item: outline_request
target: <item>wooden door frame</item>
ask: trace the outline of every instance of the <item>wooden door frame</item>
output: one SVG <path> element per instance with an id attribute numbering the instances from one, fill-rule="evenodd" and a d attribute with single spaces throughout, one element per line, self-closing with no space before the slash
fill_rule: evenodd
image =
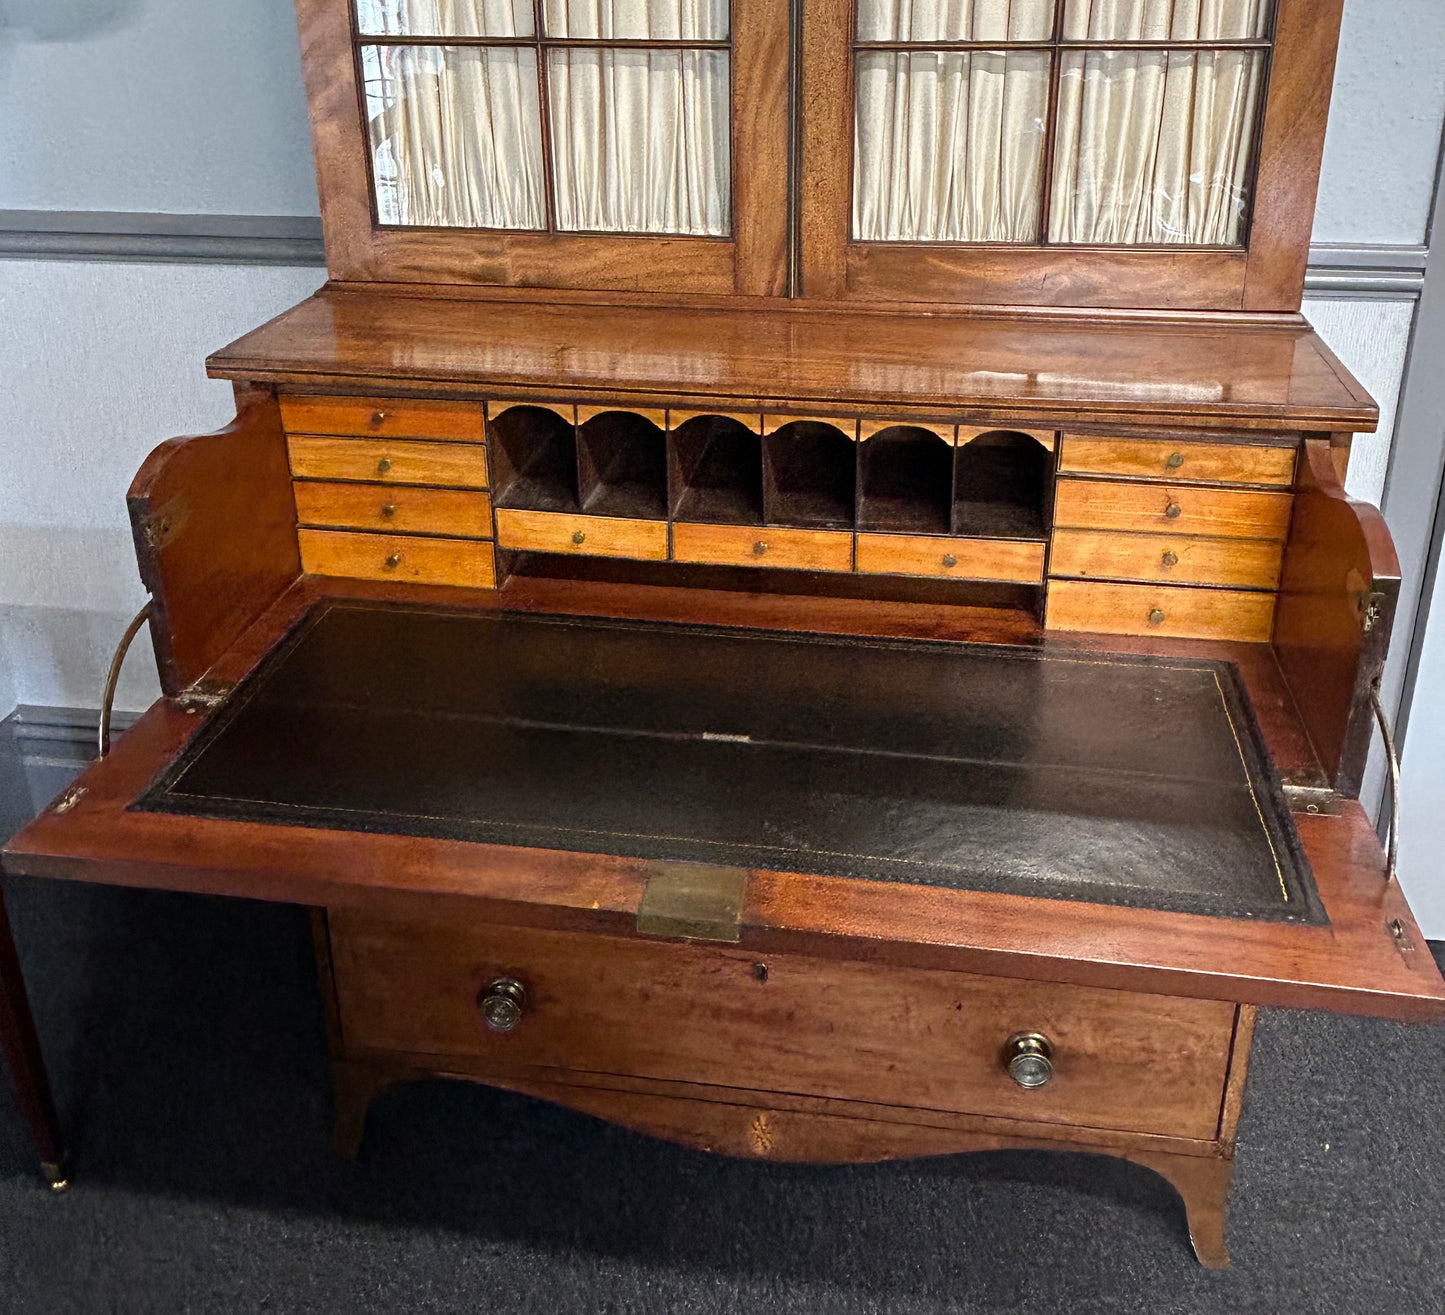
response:
<path id="1" fill-rule="evenodd" d="M 368 164 L 369 153 L 353 46 L 350 0 L 296 0 L 302 59 L 315 153 L 329 276 L 336 281 L 498 285 L 520 287 L 779 296 L 786 291 L 788 224 L 788 171 L 789 13 L 773 0 L 732 0 L 731 104 L 732 238 L 611 235 L 382 227 L 376 222 Z"/>

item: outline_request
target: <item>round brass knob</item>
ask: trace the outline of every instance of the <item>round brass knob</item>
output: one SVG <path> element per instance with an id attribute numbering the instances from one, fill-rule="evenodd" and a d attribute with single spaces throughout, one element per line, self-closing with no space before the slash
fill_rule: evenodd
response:
<path id="1" fill-rule="evenodd" d="M 378 428 L 382 426 L 386 419 L 386 415 L 384 411 L 378 410 L 372 414 L 370 422 L 373 428 Z"/>
<path id="2" fill-rule="evenodd" d="M 1034 1089 L 1042 1087 L 1052 1080 L 1054 1072 L 1052 1061 L 1052 1046 L 1046 1037 L 1038 1033 L 1018 1033 L 1009 1039 L 1004 1049 L 1004 1059 L 1009 1075 L 1016 1084 L 1025 1089 Z"/>
<path id="3" fill-rule="evenodd" d="M 394 504 L 387 503 L 380 506 L 380 513 L 381 517 L 389 519 L 395 515 L 396 509 Z"/>
<path id="4" fill-rule="evenodd" d="M 946 568 L 951 569 L 957 566 L 958 560 L 954 554 L 945 554 L 942 558 L 942 565 Z"/>
<path id="5" fill-rule="evenodd" d="M 578 530 L 572 534 L 572 542 L 577 545 L 580 545 L 584 543 L 586 538 L 585 532 Z"/>
<path id="6" fill-rule="evenodd" d="M 1166 460 L 1166 466 L 1170 469 L 1177 469 L 1183 466 L 1184 461 L 1184 457 L 1182 453 L 1176 451 L 1170 454 Z"/>
<path id="7" fill-rule="evenodd" d="M 1159 625 L 1163 623 L 1166 618 L 1165 614 L 1161 609 L 1155 608 L 1150 611 L 1148 615 L 1148 620 L 1151 625 Z"/>
<path id="8" fill-rule="evenodd" d="M 402 553 L 393 553 L 385 559 L 383 565 L 386 570 L 394 570 L 400 565 L 402 558 Z"/>
<path id="9" fill-rule="evenodd" d="M 1161 560 L 1162 565 L 1167 568 L 1171 568 L 1177 565 L 1179 560 L 1177 554 L 1167 549 L 1163 554 Z"/>
<path id="10" fill-rule="evenodd" d="M 769 545 L 763 541 L 756 541 L 752 548 L 753 555 L 761 557 L 768 551 Z"/>
<path id="11" fill-rule="evenodd" d="M 377 462 L 377 474 L 386 474 L 391 470 L 392 464 L 389 458 L 383 457 Z"/>
<path id="12" fill-rule="evenodd" d="M 523 985 L 514 979 L 505 977 L 494 980 L 484 991 L 479 1002 L 479 1008 L 484 1024 L 490 1031 L 500 1034 L 508 1034 L 515 1030 L 522 1020 L 527 1002 L 527 993 Z"/>
<path id="13" fill-rule="evenodd" d="M 1170 519 L 1177 519 L 1182 513 L 1182 507 L 1177 503 L 1172 502 L 1167 505 L 1165 512 L 1166 517 Z"/>

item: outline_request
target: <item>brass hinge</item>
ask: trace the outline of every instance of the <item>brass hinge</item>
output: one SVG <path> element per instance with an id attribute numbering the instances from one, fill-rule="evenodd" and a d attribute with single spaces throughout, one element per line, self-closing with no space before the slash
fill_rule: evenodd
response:
<path id="1" fill-rule="evenodd" d="M 204 679 L 181 691 L 175 697 L 174 702 L 186 713 L 196 713 L 215 709 L 231 694 L 235 687 L 235 682 L 222 680 L 208 680 Z"/>
<path id="2" fill-rule="evenodd" d="M 1360 593 L 1357 604 L 1363 633 L 1368 634 L 1372 632 L 1381 619 L 1386 596 L 1382 594 L 1374 591 L 1374 593 Z"/>
<path id="3" fill-rule="evenodd" d="M 1340 795 L 1330 787 L 1301 785 L 1285 782 L 1282 789 L 1291 812 L 1313 815 L 1334 816 L 1341 812 L 1342 802 Z"/>
<path id="4" fill-rule="evenodd" d="M 736 944 L 741 940 L 742 912 L 749 873 L 747 869 L 696 863 L 653 863 L 638 910 L 636 927 L 639 934 L 692 940 Z"/>

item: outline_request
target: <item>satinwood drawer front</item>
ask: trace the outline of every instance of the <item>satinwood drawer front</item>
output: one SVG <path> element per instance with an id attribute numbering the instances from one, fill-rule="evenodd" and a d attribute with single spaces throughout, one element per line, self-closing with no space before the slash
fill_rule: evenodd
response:
<path id="1" fill-rule="evenodd" d="M 711 525 L 678 523 L 674 527 L 674 558 L 679 561 L 704 564 L 745 565 L 790 569 L 842 572 L 851 570 L 853 562 L 853 536 L 850 532 L 806 530 L 773 526 L 759 527 Z"/>
<path id="2" fill-rule="evenodd" d="M 288 433 L 436 439 L 482 442 L 484 438 L 482 406 L 478 403 L 372 398 L 344 398 L 297 396 L 282 396 L 280 403 L 283 426 Z"/>
<path id="3" fill-rule="evenodd" d="M 361 529 L 395 533 L 426 534 L 470 538 L 492 538 L 491 504 L 488 493 L 477 491 L 390 486 L 375 484 L 341 483 L 299 481 L 293 485 L 299 522 L 303 526 Z"/>
<path id="4" fill-rule="evenodd" d="M 1243 642 L 1269 642 L 1276 599 L 1274 593 L 1136 584 L 1098 583 L 1054 579 L 1049 583 L 1046 627 L 1056 630 L 1209 639 Z"/>
<path id="5" fill-rule="evenodd" d="M 341 1026 L 349 1053 L 398 1052 L 416 1056 L 462 1056 L 548 1069 L 604 1073 L 1205 1139 L 1216 1137 L 1235 1014 L 1232 1004 L 705 946 L 518 928 L 466 928 L 443 922 L 403 922 L 338 908 L 329 917 Z M 1008 1073 L 1003 1054 L 1010 1037 L 1035 1031 L 1052 1046 L 1053 1079 L 1034 1090 L 1018 1086 Z M 511 1033 L 495 1034 L 482 1023 L 478 1002 L 496 979 L 513 979 L 526 992 L 521 1018 Z"/>
<path id="6" fill-rule="evenodd" d="M 1053 575 L 1124 581 L 1134 580 L 1184 584 L 1204 584 L 1272 590 L 1278 585 L 1284 547 L 1280 541 L 1227 538 L 1203 538 L 1184 535 L 1136 534 L 1086 530 L 1058 530 L 1053 537 L 1050 570 Z"/>
<path id="7" fill-rule="evenodd" d="M 1185 482 L 1226 483 L 1286 486 L 1292 485 L 1295 460 L 1295 448 L 1174 441 L 1166 439 L 1130 439 L 1065 435 L 1060 453 L 1060 472 L 1143 477 Z"/>
<path id="8" fill-rule="evenodd" d="M 862 533 L 857 540 L 857 570 L 861 573 L 906 575 L 1036 584 L 1043 581 L 1045 545 L 1037 542 Z"/>
<path id="9" fill-rule="evenodd" d="M 488 470 L 485 446 L 459 443 L 356 439 L 309 435 L 289 435 L 288 446 L 292 475 L 300 478 L 479 488 L 488 487 Z"/>
<path id="10" fill-rule="evenodd" d="M 490 541 L 432 538 L 302 528 L 298 533 L 303 570 L 308 574 L 482 588 L 492 588 L 495 584 L 494 550 Z"/>
<path id="11" fill-rule="evenodd" d="M 592 516 L 508 509 L 496 513 L 498 546 L 512 550 L 608 556 L 646 560 L 666 560 L 668 553 L 667 524 L 662 521 Z"/>
<path id="12" fill-rule="evenodd" d="M 1288 531 L 1292 501 L 1291 494 L 1268 492 L 1067 478 L 1057 480 L 1054 522 L 1056 528 L 1079 528 L 1130 531 L 1164 531 L 1192 535 L 1284 540 Z"/>

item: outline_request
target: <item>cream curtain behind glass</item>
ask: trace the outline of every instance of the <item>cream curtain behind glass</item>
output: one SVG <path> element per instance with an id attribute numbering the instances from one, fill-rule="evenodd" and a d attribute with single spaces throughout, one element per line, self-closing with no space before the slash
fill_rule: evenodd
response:
<path id="1" fill-rule="evenodd" d="M 725 40 L 728 36 L 728 0 L 544 0 L 543 12 L 546 33 L 550 36 L 588 39 Z"/>
<path id="2" fill-rule="evenodd" d="M 530 36 L 534 34 L 533 0 L 357 0 L 358 31 L 366 35 L 468 37 Z"/>
<path id="3" fill-rule="evenodd" d="M 1043 151 L 1051 69 L 1047 52 L 904 52 L 860 51 L 857 57 L 853 234 L 864 241 L 950 241 L 1031 243 L 1039 240 Z M 859 0 L 858 32 L 861 40 L 913 41 L 1040 40 L 1051 36 L 1053 0 Z"/>
<path id="4" fill-rule="evenodd" d="M 1060 89 L 1050 240 L 1069 243 L 1239 245 L 1243 239 L 1256 123 L 1262 98 L 1264 61 L 1259 52 L 1076 52 L 1064 56 Z M 1064 31 L 1072 39 L 1177 40 L 1229 40 L 1254 38 L 1268 32 L 1269 6 L 1260 0 L 1071 0 Z"/>

